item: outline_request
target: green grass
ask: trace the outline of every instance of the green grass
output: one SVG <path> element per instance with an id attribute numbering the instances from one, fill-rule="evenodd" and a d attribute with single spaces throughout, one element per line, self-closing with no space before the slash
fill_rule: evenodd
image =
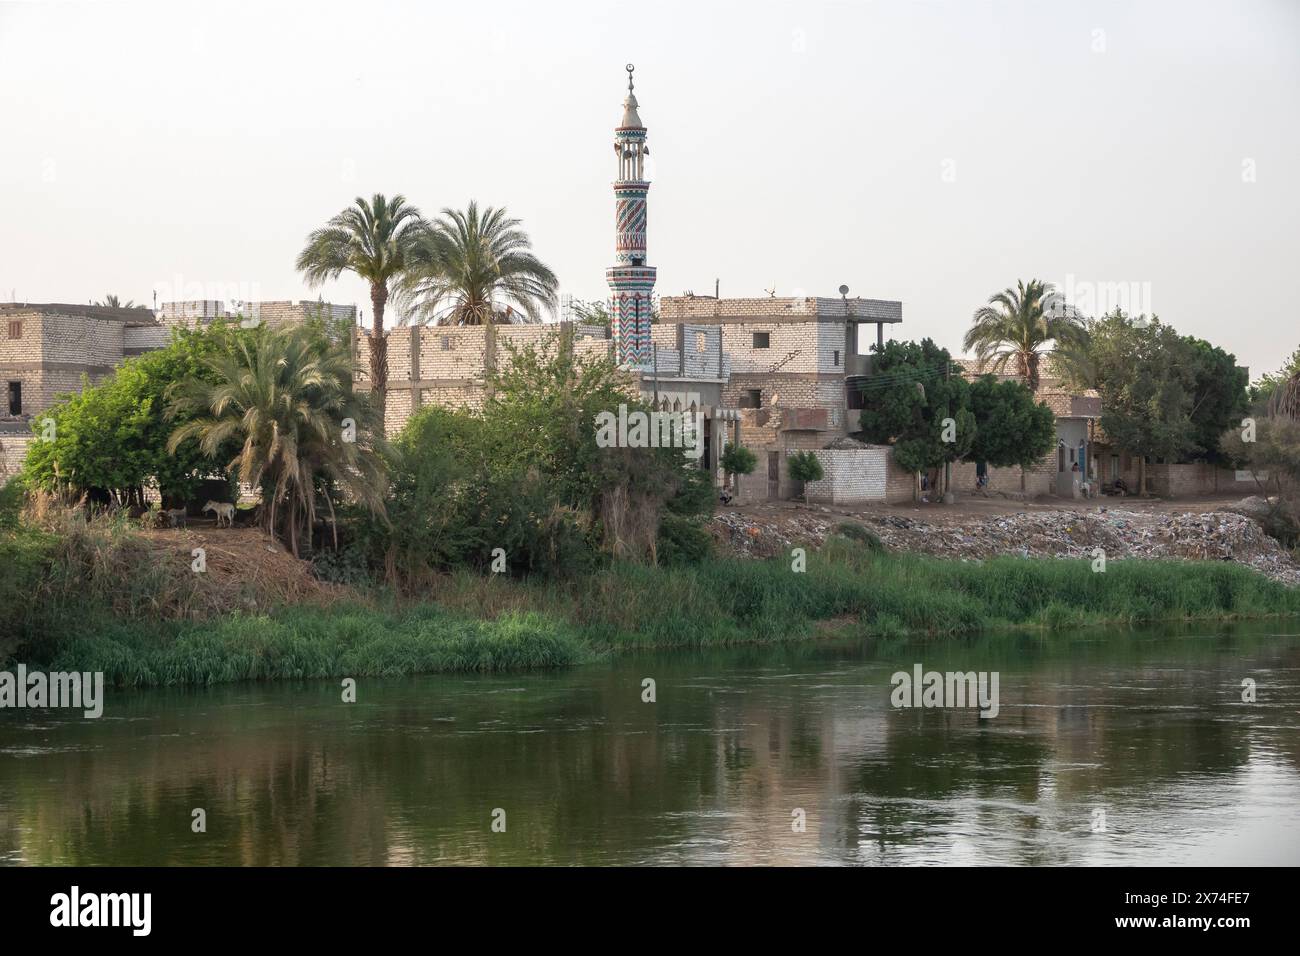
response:
<path id="1" fill-rule="evenodd" d="M 201 684 L 246 680 L 386 676 L 453 671 L 487 672 L 562 667 L 582 662 L 590 655 L 570 628 L 535 614 L 509 614 L 490 621 L 467 618 L 428 604 L 397 613 L 360 606 L 320 608 L 286 608 L 272 615 L 233 615 L 202 623 L 143 627 L 137 622 L 114 621 L 95 632 L 60 641 L 47 666 L 52 670 L 102 671 L 109 683 L 126 686 Z"/>
<path id="2" fill-rule="evenodd" d="M 809 558 L 806 572 L 794 573 L 788 560 L 717 559 L 679 569 L 623 565 L 565 580 L 512 581 L 501 576 L 462 573 L 448 577 L 421 603 L 284 608 L 266 615 L 231 615 L 199 623 L 153 623 L 88 613 L 59 615 L 56 630 L 25 646 L 26 659 L 61 669 L 102 670 L 113 683 L 131 685 L 208 683 L 234 680 L 381 676 L 440 671 L 494 671 L 569 666 L 613 652 L 642 648 L 697 648 L 813 639 L 831 634 L 881 638 L 1034 628 L 1053 630 L 1093 625 L 1300 616 L 1300 590 L 1277 585 L 1250 569 L 1225 562 L 1111 561 L 1104 573 L 1093 573 L 1089 561 L 1005 558 L 973 563 L 878 551 L 873 543 L 836 537 Z"/>

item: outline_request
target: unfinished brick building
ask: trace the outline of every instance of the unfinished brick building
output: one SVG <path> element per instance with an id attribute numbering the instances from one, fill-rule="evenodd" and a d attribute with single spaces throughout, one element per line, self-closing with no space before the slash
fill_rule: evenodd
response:
<path id="1" fill-rule="evenodd" d="M 4 388 L 3 403 L 0 407 L 0 482 L 18 470 L 32 437 L 31 421 L 54 401 L 58 394 L 80 390 L 84 378 L 94 384 L 109 375 L 123 358 L 142 353 L 166 343 L 166 330 L 160 327 L 149 310 L 56 304 L 9 304 L 0 304 L 0 383 Z"/>
<path id="2" fill-rule="evenodd" d="M 222 302 L 164 303 L 157 313 L 145 308 L 114 308 L 88 305 L 0 303 L 0 385 L 4 389 L 0 407 L 0 485 L 20 468 L 33 435 L 32 422 L 62 394 L 80 391 L 84 380 L 94 384 L 104 379 L 125 359 L 164 347 L 170 339 L 170 325 L 195 327 L 240 314 L 270 324 L 300 322 L 317 315 L 348 323 L 355 322 L 356 308 L 312 301 L 247 303 L 236 312 L 228 312 Z"/>

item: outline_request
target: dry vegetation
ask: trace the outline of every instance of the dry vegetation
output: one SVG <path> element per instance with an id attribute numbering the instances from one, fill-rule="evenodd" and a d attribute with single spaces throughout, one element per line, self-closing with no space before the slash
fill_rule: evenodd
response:
<path id="1" fill-rule="evenodd" d="M 91 600 L 123 617 L 161 620 L 200 619 L 235 611 L 255 612 L 286 605 L 326 605 L 345 597 L 356 598 L 346 589 L 319 581 L 312 574 L 309 565 L 293 557 L 258 528 L 216 528 L 205 522 L 181 529 L 154 529 L 148 519 L 132 519 L 118 513 L 87 518 L 82 507 L 66 505 L 47 495 L 35 495 L 27 507 L 26 524 L 49 535 L 49 572 L 40 583 L 48 598 Z M 194 570 L 195 549 L 202 549 L 205 571 Z"/>

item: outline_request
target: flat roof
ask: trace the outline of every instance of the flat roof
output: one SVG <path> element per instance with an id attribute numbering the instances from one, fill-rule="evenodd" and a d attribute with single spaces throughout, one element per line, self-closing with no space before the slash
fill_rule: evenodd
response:
<path id="1" fill-rule="evenodd" d="M 107 320 L 114 320 L 148 326 L 157 324 L 152 311 L 149 307 L 133 308 L 117 308 L 100 306 L 59 303 L 0 303 L 0 313 L 34 312 L 42 314 L 57 314 L 82 316 Z"/>
<path id="2" fill-rule="evenodd" d="M 867 323 L 898 323 L 902 321 L 902 301 L 852 297 L 767 297 L 717 298 L 710 296 L 685 295 L 681 296 L 660 296 L 660 318 L 666 322 L 696 322 L 700 324 L 719 324 L 749 322 L 834 322 L 855 321 Z"/>

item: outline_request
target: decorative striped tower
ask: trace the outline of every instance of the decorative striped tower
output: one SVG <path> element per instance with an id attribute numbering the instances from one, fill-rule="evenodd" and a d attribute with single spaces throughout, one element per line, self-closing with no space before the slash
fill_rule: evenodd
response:
<path id="1" fill-rule="evenodd" d="M 618 177 L 614 184 L 616 203 L 616 264 L 607 270 L 607 280 L 611 290 L 610 310 L 617 363 L 631 367 L 648 367 L 651 362 L 651 299 L 656 277 L 656 268 L 645 265 L 647 244 L 647 195 L 650 183 L 644 180 L 644 158 L 648 153 L 645 129 L 638 114 L 638 104 L 633 91 L 633 64 L 627 64 L 629 80 L 622 121 L 616 130 L 614 147 L 618 158 Z"/>

